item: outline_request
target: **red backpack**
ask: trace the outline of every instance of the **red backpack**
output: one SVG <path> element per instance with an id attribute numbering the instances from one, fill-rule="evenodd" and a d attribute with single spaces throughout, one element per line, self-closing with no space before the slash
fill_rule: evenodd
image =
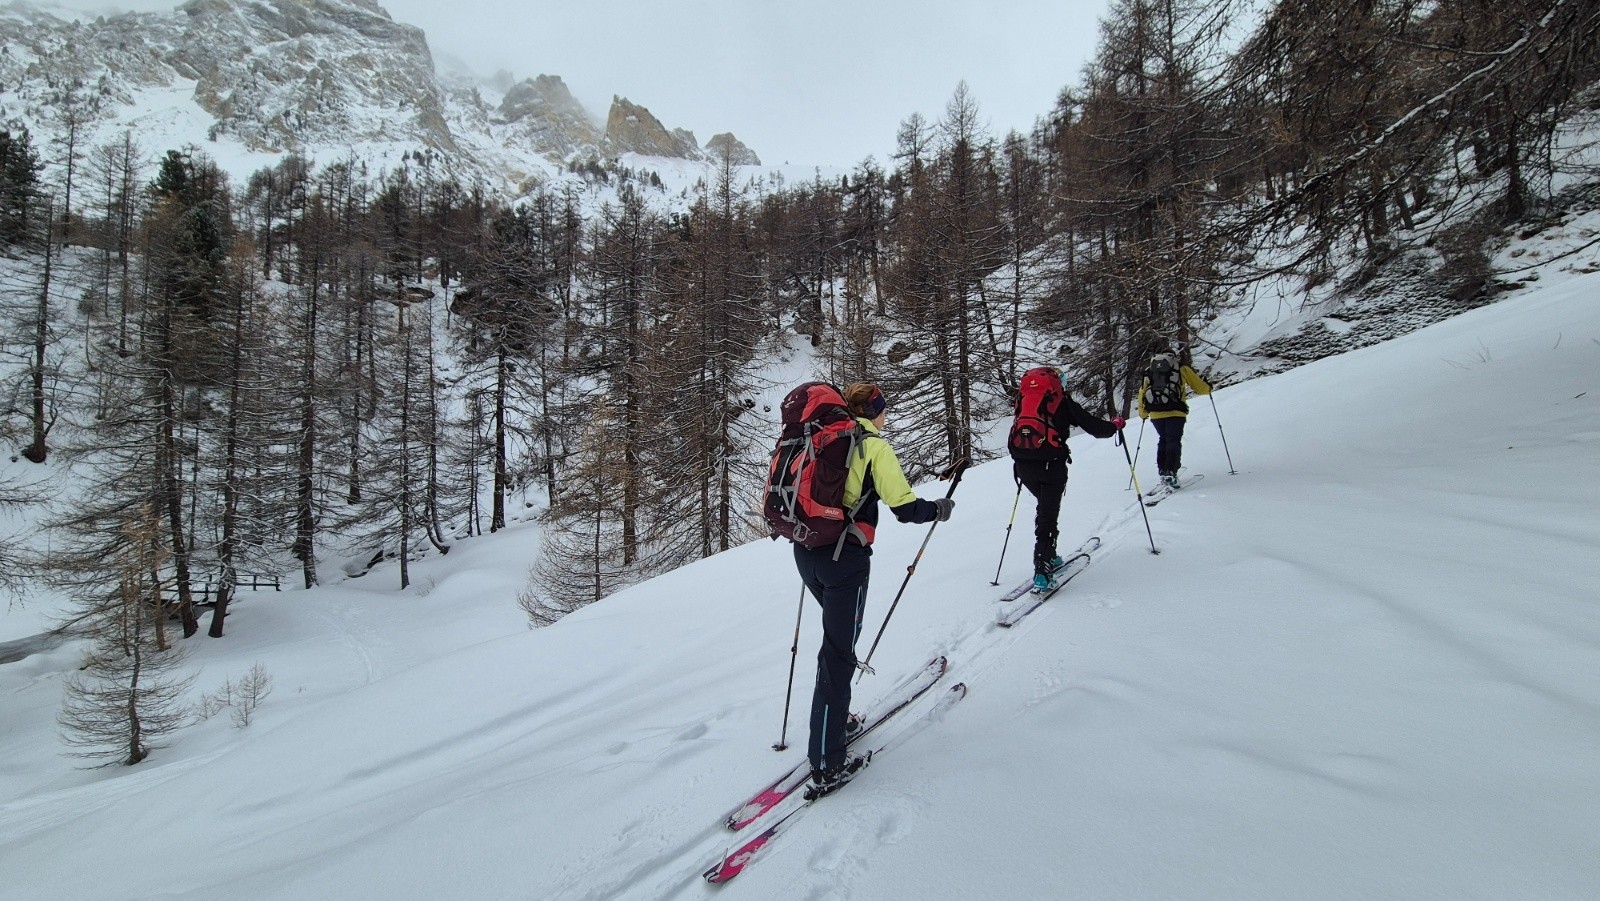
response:
<path id="1" fill-rule="evenodd" d="M 774 451 L 764 494 L 763 514 L 775 537 L 782 536 L 810 549 L 842 543 L 854 512 L 843 507 L 844 486 L 851 455 L 862 440 L 862 429 L 849 413 L 842 396 L 834 386 L 821 382 L 810 382 L 793 389 L 781 403 L 782 433 Z"/>
<path id="2" fill-rule="evenodd" d="M 1065 459 L 1071 459 L 1065 436 L 1055 425 L 1056 413 L 1065 395 L 1059 373 L 1051 367 L 1036 367 L 1023 374 L 1020 384 L 1020 395 L 1008 439 L 1008 449 L 1013 459 L 1035 461 Z"/>

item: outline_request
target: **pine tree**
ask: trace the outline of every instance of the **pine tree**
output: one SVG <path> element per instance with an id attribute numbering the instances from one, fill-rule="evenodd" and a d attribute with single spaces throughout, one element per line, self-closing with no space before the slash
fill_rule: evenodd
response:
<path id="1" fill-rule="evenodd" d="M 157 240 L 152 247 L 158 291 L 189 316 L 208 323 L 212 317 L 214 300 L 224 273 L 225 260 L 232 247 L 231 195 L 225 174 L 212 160 L 196 151 L 185 152 L 169 151 L 161 162 L 151 190 L 156 202 Z"/>
<path id="2" fill-rule="evenodd" d="M 596 399 L 578 437 L 577 450 L 566 466 L 566 488 L 545 514 L 540 550 L 523 603 L 533 625 L 548 625 L 563 616 L 652 575 L 624 558 L 622 533 L 623 497 L 615 488 L 620 484 L 619 459 L 607 451 L 622 428 L 616 407 L 603 397 Z"/>
<path id="3" fill-rule="evenodd" d="M 198 477 L 200 462 L 192 458 L 196 446 L 181 435 L 204 387 L 215 382 L 222 361 L 216 325 L 224 301 L 228 256 L 232 248 L 231 195 L 223 172 L 203 154 L 168 152 L 150 189 L 155 203 L 146 232 L 151 277 L 150 296 L 140 314 L 139 344 L 135 352 L 149 407 L 135 407 L 123 416 L 136 436 L 144 425 L 157 509 L 167 530 L 174 582 L 185 638 L 199 631 L 193 600 L 194 579 L 192 501 L 196 487 L 185 475 L 186 463 Z"/>
<path id="4" fill-rule="evenodd" d="M 754 356 L 768 322 L 759 312 L 762 276 L 749 234 L 748 209 L 741 189 L 734 184 L 734 167 L 725 159 L 715 183 L 672 228 L 669 257 L 663 277 L 662 318 L 653 331 L 649 366 L 650 412 L 661 424 L 650 431 L 660 439 L 648 467 L 662 494 L 651 510 L 663 521 L 644 542 L 676 565 L 730 548 L 757 534 L 743 515 L 752 505 L 763 475 L 766 428 L 753 417 Z"/>
<path id="5" fill-rule="evenodd" d="M 466 322 L 467 347 L 464 356 L 490 417 L 492 473 L 491 533 L 507 526 L 506 505 L 515 480 L 514 442 L 529 443 L 532 433 L 546 427 L 549 411 L 532 402 L 535 396 L 548 396 L 548 366 L 527 367 L 529 358 L 541 359 L 557 309 L 550 299 L 555 279 L 535 212 L 523 207 L 494 216 L 479 257 L 468 264 L 468 288 L 455 294 L 451 310 Z M 529 385 L 530 376 L 539 379 L 537 384 Z"/>
<path id="6" fill-rule="evenodd" d="M 43 167 L 32 147 L 30 135 L 25 129 L 15 133 L 0 129 L 0 246 L 13 246 L 30 238 L 39 206 L 39 177 Z"/>
<path id="7" fill-rule="evenodd" d="M 99 766 L 133 765 L 145 760 L 161 739 L 185 725 L 190 717 L 183 698 L 193 678 L 176 676 L 186 654 L 165 643 L 159 627 L 166 612 L 160 575 L 164 564 L 163 528 L 153 506 L 135 506 L 125 511 L 108 573 L 116 576 L 112 591 L 85 596 L 75 620 L 76 630 L 89 636 L 92 643 L 81 668 L 65 682 L 63 707 L 59 719 L 65 744 L 75 749 L 72 756 L 103 761 Z"/>
<path id="8" fill-rule="evenodd" d="M 595 377 L 617 408 L 618 429 L 607 437 L 617 460 L 623 564 L 633 565 L 641 559 L 643 538 L 640 517 L 646 513 L 649 476 L 646 471 L 649 408 L 664 384 L 660 373 L 649 369 L 651 326 L 663 315 L 660 285 L 663 236 L 658 220 L 646 210 L 642 196 L 630 187 L 620 192 L 621 206 L 603 208 L 595 228 L 584 278 L 590 302 L 599 319 L 590 331 L 597 343 L 594 360 Z"/>

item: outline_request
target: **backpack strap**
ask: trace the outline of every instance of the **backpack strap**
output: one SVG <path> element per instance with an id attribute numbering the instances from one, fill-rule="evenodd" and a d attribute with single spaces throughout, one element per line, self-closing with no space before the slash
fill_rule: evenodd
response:
<path id="1" fill-rule="evenodd" d="M 869 492 L 865 490 L 867 471 L 864 467 L 863 478 L 863 489 L 855 504 L 846 510 L 846 518 L 849 524 L 841 534 L 836 544 L 832 557 L 833 561 L 838 561 L 842 553 L 842 549 L 847 538 L 853 534 L 865 546 L 870 545 L 872 537 L 865 532 L 863 527 L 855 522 L 855 518 L 869 497 Z M 870 467 L 870 459 L 866 457 L 864 446 L 867 436 L 864 429 L 857 423 L 850 434 L 851 448 L 846 457 L 847 461 L 852 454 L 859 454 L 866 463 L 866 467 Z"/>
<path id="2" fill-rule="evenodd" d="M 796 511 L 798 500 L 798 485 L 792 484 L 781 484 L 773 486 L 770 490 L 779 496 L 780 501 L 787 518 L 798 523 Z M 804 434 L 796 438 L 781 440 L 774 451 L 774 457 L 782 456 L 784 448 L 798 446 L 805 448 L 799 453 L 809 453 L 810 439 L 810 430 L 808 426 Z"/>

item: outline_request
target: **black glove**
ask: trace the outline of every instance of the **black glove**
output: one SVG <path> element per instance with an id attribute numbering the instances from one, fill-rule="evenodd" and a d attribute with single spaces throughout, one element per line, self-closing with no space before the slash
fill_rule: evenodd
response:
<path id="1" fill-rule="evenodd" d="M 933 500 L 932 503 L 938 508 L 937 519 L 941 523 L 949 520 L 954 507 L 954 503 L 953 499 L 946 497 L 941 497 Z"/>

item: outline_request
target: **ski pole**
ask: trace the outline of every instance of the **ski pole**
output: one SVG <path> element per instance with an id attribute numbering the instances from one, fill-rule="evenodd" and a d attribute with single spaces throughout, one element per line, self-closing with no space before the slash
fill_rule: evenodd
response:
<path id="1" fill-rule="evenodd" d="M 1019 479 L 1018 483 L 1017 494 L 1011 513 L 1011 518 L 1008 524 L 1000 558 L 1000 562 L 997 566 L 997 570 L 995 578 L 991 583 L 991 585 L 997 586 L 1000 573 L 1006 551 L 1008 545 L 1020 499 L 1020 495 L 1022 491 L 1022 484 Z"/>
<path id="2" fill-rule="evenodd" d="M 1133 456 L 1131 465 L 1136 466 L 1137 460 L 1139 456 L 1139 452 L 1142 447 L 1142 437 L 1144 430 L 1146 421 L 1144 417 L 1141 417 L 1141 423 L 1139 433 L 1139 437 L 1136 443 L 1136 448 Z M 1133 487 L 1133 479 L 1130 473 L 1130 479 L 1129 488 Z"/>
<path id="3" fill-rule="evenodd" d="M 1207 395 L 1211 400 L 1214 412 L 1214 417 L 1216 420 L 1230 467 L 1230 474 L 1237 474 L 1231 459 L 1231 453 L 1228 448 L 1224 431 L 1220 422 L 1220 417 L 1217 413 L 1213 392 Z"/>
<path id="4" fill-rule="evenodd" d="M 932 524 L 912 562 L 908 565 L 906 575 L 873 642 L 865 659 L 858 664 L 863 676 L 870 671 L 870 661 L 893 614 L 938 524 L 937 518 Z M 951 484 L 944 497 L 951 498 L 969 462 L 967 459 L 962 459 L 954 465 L 951 471 Z"/>
<path id="5" fill-rule="evenodd" d="M 802 584 L 796 622 L 791 650 L 791 663 L 785 697 L 785 704 L 782 728 L 780 734 L 780 740 L 772 746 L 775 751 L 782 751 L 787 749 L 786 737 L 787 723 L 789 716 L 792 697 L 792 688 L 796 665 L 801 624 L 807 590 L 806 586 Z"/>
<path id="6" fill-rule="evenodd" d="M 1151 554 L 1159 554 L 1160 550 L 1156 546 L 1143 501 L 1143 492 L 1138 484 L 1133 460 L 1126 448 L 1125 437 L 1120 429 L 1118 432 L 1118 443 L 1122 446 L 1130 467 L 1130 475 L 1134 488 L 1138 493 L 1135 498 L 1144 519 L 1151 547 Z"/>

